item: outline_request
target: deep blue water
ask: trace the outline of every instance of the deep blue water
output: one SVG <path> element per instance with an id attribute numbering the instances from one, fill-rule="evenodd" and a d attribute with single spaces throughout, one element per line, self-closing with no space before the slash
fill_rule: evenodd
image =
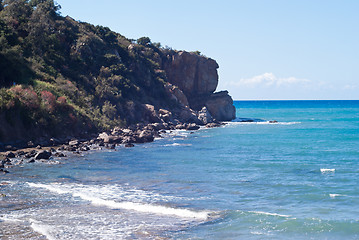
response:
<path id="1" fill-rule="evenodd" d="M 359 239 L 359 101 L 236 101 L 237 117 L 262 120 L 249 123 L 233 122 L 223 127 L 212 129 L 203 129 L 195 132 L 177 131 L 152 143 L 141 144 L 129 149 L 120 147 L 113 151 L 95 151 L 82 157 L 72 156 L 65 160 L 58 160 L 61 164 L 30 164 L 12 169 L 12 173 L 1 177 L 6 184 L 0 185 L 0 192 L 8 195 L 0 199 L 0 237 L 7 239 L 43 239 L 43 235 L 50 239 L 153 239 L 158 237 L 182 239 Z M 279 123 L 268 123 L 274 119 Z"/>

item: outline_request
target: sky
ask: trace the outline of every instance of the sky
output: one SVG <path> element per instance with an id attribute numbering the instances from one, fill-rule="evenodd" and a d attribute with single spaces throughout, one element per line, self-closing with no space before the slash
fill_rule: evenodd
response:
<path id="1" fill-rule="evenodd" d="M 359 99 L 359 1 L 355 0 L 240 0 L 183 0 L 179 1 L 163 0 L 138 0 L 134 1 L 112 0 L 56 0 L 62 7 L 61 12 L 63 16 L 69 15 L 77 20 L 97 25 L 107 26 L 112 30 L 132 39 L 137 39 L 143 36 L 150 37 L 152 42 L 159 42 L 164 46 L 169 46 L 176 50 L 199 51 L 204 55 L 218 61 L 219 84 L 217 90 L 228 90 L 234 100 L 314 100 Z"/>

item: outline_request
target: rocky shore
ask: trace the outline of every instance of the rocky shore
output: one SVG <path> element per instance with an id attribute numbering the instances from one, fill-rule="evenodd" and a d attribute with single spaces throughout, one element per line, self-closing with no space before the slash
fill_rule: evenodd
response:
<path id="1" fill-rule="evenodd" d="M 159 122 L 133 125 L 126 128 L 115 127 L 110 131 L 101 133 L 84 138 L 79 138 L 69 137 L 62 139 L 51 138 L 49 139 L 42 139 L 36 142 L 29 141 L 26 144 L 22 143 L 18 144 L 1 146 L 0 159 L 0 173 L 6 174 L 10 172 L 10 168 L 17 165 L 36 163 L 37 161 L 41 162 L 56 163 L 56 158 L 63 158 L 73 154 L 80 155 L 85 152 L 92 150 L 113 149 L 117 146 L 132 147 L 139 143 L 153 142 L 155 138 L 161 138 L 163 134 L 171 132 L 175 130 L 182 130 L 195 131 L 203 127 L 209 128 L 218 127 L 226 123 L 219 122 L 212 118 L 210 114 L 204 109 L 191 117 L 198 117 L 187 123 L 181 122 L 177 119 L 173 119 L 165 109 L 152 112 L 154 118 L 158 118 Z M 152 106 L 144 106 L 150 109 Z"/>
<path id="2" fill-rule="evenodd" d="M 234 120 L 236 111 L 231 97 L 227 91 L 215 92 L 218 84 L 218 75 L 217 71 L 218 65 L 215 60 L 194 53 L 182 51 L 164 51 L 164 55 L 158 63 L 166 73 L 168 82 L 164 82 L 164 96 L 158 98 L 158 104 L 140 103 L 129 105 L 126 114 L 121 116 L 129 122 L 138 122 L 134 124 L 129 124 L 124 127 L 115 127 L 108 131 L 95 133 L 90 131 L 70 131 L 64 128 L 61 135 L 52 135 L 47 131 L 41 132 L 25 126 L 7 123 L 0 125 L 3 139 L 0 139 L 0 172 L 7 173 L 12 166 L 39 161 L 50 161 L 54 159 L 64 157 L 68 154 L 79 154 L 94 149 L 113 149 L 117 146 L 132 147 L 138 143 L 152 142 L 163 134 L 173 130 L 182 129 L 190 131 L 198 130 L 201 126 L 210 128 L 220 126 L 225 121 Z M 166 98 L 171 104 L 165 103 Z M 76 129 L 77 126 L 70 126 Z"/>

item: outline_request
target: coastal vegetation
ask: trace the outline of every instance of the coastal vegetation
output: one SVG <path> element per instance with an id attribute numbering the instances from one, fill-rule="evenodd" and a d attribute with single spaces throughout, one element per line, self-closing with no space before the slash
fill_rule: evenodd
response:
<path id="1" fill-rule="evenodd" d="M 136 121 L 127 114 L 130 108 L 136 107 L 138 103 L 158 104 L 160 98 L 162 104 L 171 102 L 162 100 L 166 98 L 164 87 L 165 75 L 160 70 L 156 59 L 160 58 L 159 44 L 151 44 L 151 40 L 147 36 L 137 40 L 138 44 L 133 44 L 131 40 L 102 26 L 96 26 L 66 17 L 61 16 L 59 11 L 61 7 L 50 0 L 5 0 L 0 5 L 0 115 L 11 124 L 15 124 L 13 119 L 18 119 L 26 128 L 41 128 L 51 131 L 76 130 L 105 130 L 115 126 L 128 124 Z M 130 44 L 134 46 L 129 49 Z"/>
<path id="2" fill-rule="evenodd" d="M 168 47 L 161 47 L 161 43 L 152 43 L 150 37 L 142 37 L 136 40 L 129 39 L 105 27 L 77 21 L 68 16 L 61 16 L 60 11 L 61 7 L 52 0 L 0 0 L 0 142 L 18 140 L 27 140 L 42 137 L 46 138 L 96 133 L 109 130 L 117 126 L 122 127 L 146 121 L 144 114 L 148 104 L 157 110 L 166 109 L 171 111 L 182 108 L 180 116 L 190 116 L 183 120 L 196 119 L 191 108 L 200 111 L 216 88 L 218 81 L 217 69 L 218 65 L 215 61 L 204 56 L 199 51 L 193 52 L 176 51 Z M 225 104 L 230 104 L 231 117 L 233 113 L 232 99 L 225 93 L 227 99 Z"/>

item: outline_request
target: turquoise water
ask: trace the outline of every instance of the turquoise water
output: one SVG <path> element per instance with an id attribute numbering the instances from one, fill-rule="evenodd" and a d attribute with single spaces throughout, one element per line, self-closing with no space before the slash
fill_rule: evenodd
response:
<path id="1" fill-rule="evenodd" d="M 152 143 L 142 144 L 130 149 L 119 147 L 114 151 L 95 151 L 82 157 L 72 156 L 65 160 L 54 159 L 61 164 L 36 163 L 13 168 L 10 174 L 1 176 L 1 182 L 7 183 L 0 186 L 0 193 L 6 193 L 7 197 L 0 199 L 0 237 L 7 239 L 43 239 L 45 235 L 49 239 L 150 239 L 159 238 L 192 239 L 359 239 L 359 101 L 236 101 L 237 116 L 241 118 L 261 119 L 262 121 L 247 123 L 233 122 L 221 128 L 204 129 L 194 132 L 176 131 Z M 268 123 L 274 119 L 279 123 Z"/>

